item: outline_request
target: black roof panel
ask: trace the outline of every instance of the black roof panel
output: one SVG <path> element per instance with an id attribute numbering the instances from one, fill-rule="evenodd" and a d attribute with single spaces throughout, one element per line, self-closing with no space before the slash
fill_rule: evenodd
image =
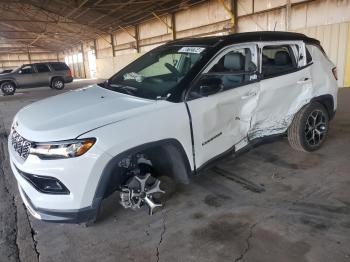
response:
<path id="1" fill-rule="evenodd" d="M 262 41 L 272 41 L 295 40 L 301 40 L 307 43 L 318 44 L 319 46 L 320 42 L 313 38 L 307 37 L 306 35 L 298 33 L 278 31 L 256 31 L 258 32 L 253 32 L 237 33 L 224 36 L 205 37 L 199 38 L 186 38 L 172 41 L 167 44 L 174 45 L 185 45 L 208 46 L 213 46 L 221 42 L 226 44 L 237 43 L 249 42 Z"/>

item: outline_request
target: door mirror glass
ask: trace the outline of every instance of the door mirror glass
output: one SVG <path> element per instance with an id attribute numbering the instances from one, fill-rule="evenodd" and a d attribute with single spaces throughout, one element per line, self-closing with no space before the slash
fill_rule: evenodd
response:
<path id="1" fill-rule="evenodd" d="M 223 87 L 223 84 L 221 79 L 219 78 L 203 78 L 205 79 L 201 79 L 199 85 L 199 94 L 202 96 L 207 96 L 212 95 L 221 91 L 222 91 Z"/>

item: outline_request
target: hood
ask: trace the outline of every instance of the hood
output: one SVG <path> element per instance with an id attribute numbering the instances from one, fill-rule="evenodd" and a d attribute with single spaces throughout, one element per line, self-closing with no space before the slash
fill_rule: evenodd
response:
<path id="1" fill-rule="evenodd" d="M 71 139 L 75 138 L 84 133 L 108 124 L 124 120 L 138 113 L 152 110 L 152 105 L 156 105 L 156 101 L 139 98 L 116 92 L 95 85 L 85 88 L 72 91 L 33 103 L 19 111 L 15 118 L 15 126 L 17 131 L 24 137 L 29 140 L 37 142 L 45 142 Z"/>
<path id="2" fill-rule="evenodd" d="M 0 78 L 3 77 L 4 78 L 10 76 L 12 76 L 14 74 L 13 70 L 12 72 L 2 73 L 0 73 Z"/>

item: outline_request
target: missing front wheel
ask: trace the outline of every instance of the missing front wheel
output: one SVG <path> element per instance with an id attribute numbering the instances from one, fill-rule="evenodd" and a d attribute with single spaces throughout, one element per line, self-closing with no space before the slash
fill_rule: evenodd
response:
<path id="1" fill-rule="evenodd" d="M 122 187 L 121 186 L 120 201 L 121 205 L 125 208 L 130 208 L 134 210 L 139 209 L 144 206 L 148 206 L 149 214 L 152 215 L 155 209 L 163 205 L 158 201 L 160 194 L 166 193 L 160 188 L 160 180 L 155 177 L 151 175 L 152 166 L 151 162 L 143 155 L 141 154 L 135 157 L 128 157 L 127 159 L 123 159 L 121 162 L 123 166 L 129 169 L 127 173 L 130 177 Z"/>

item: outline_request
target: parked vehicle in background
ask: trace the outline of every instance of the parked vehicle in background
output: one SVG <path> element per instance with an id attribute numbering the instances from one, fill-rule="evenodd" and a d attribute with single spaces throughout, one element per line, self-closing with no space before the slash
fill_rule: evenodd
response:
<path id="1" fill-rule="evenodd" d="M 10 69 L 7 69 L 2 71 L 1 70 L 0 74 L 5 74 L 10 73 L 14 70 Z"/>
<path id="2" fill-rule="evenodd" d="M 25 64 L 18 68 L 13 70 L 9 73 L 0 75 L 0 89 L 4 95 L 13 95 L 17 88 L 36 87 L 45 86 L 49 86 L 54 89 L 61 90 L 64 88 L 65 84 L 73 81 L 72 73 L 70 69 L 65 63 L 61 62 L 45 62 L 43 63 Z"/>
<path id="3" fill-rule="evenodd" d="M 120 202 L 123 207 L 137 210 L 144 206 L 149 207 L 149 213 L 161 205 L 161 178 L 168 176 L 185 183 L 221 157 L 239 153 L 265 139 L 275 135 L 288 136 L 291 147 L 301 152 L 310 152 L 319 149 L 327 138 L 330 120 L 334 117 L 337 106 L 337 79 L 335 66 L 325 55 L 319 41 L 301 34 L 282 32 L 253 32 L 223 36 L 177 40 L 156 48 L 136 60 L 103 83 L 42 100 L 20 110 L 14 118 L 8 143 L 11 166 L 18 183 L 20 193 L 25 204 L 34 217 L 42 220 L 78 223 L 95 220 L 101 200 L 116 191 L 120 191 Z"/>

